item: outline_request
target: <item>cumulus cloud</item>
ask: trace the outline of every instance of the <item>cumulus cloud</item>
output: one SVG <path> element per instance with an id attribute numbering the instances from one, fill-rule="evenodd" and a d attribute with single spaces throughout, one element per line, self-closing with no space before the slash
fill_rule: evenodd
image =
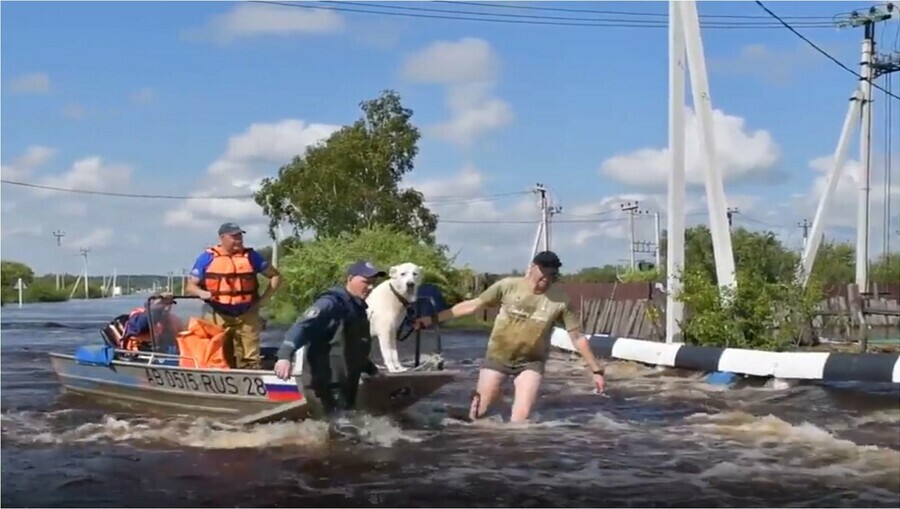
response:
<path id="1" fill-rule="evenodd" d="M 284 37 L 300 35 L 339 33 L 344 27 L 344 18 L 334 11 L 293 8 L 286 6 L 264 5 L 240 3 L 226 13 L 214 15 L 201 27 L 187 30 L 182 33 L 186 39 L 208 41 L 224 44 L 240 39 L 246 39 L 264 36 L 277 36 Z"/>
<path id="2" fill-rule="evenodd" d="M 322 141 L 337 130 L 340 126 L 305 122 L 294 119 L 288 119 L 273 123 L 254 123 L 243 132 L 230 138 L 223 154 L 207 168 L 207 175 L 203 180 L 201 189 L 190 195 L 198 197 L 225 196 L 248 196 L 258 190 L 262 178 L 273 174 L 275 169 L 290 162 L 295 156 L 302 155 L 308 147 Z M 209 200 L 192 200 L 166 212 L 164 220 L 167 225 L 209 229 L 215 224 L 228 220 L 249 222 L 241 225 L 247 230 L 254 222 L 262 223 L 264 219 L 261 208 L 250 197 Z"/>
<path id="3" fill-rule="evenodd" d="M 77 251 L 83 248 L 87 248 L 91 249 L 108 247 L 112 245 L 114 238 L 114 232 L 112 228 L 104 227 L 100 227 L 92 230 L 86 234 L 75 238 L 70 242 L 66 243 L 66 248 L 70 250 Z"/>
<path id="4" fill-rule="evenodd" d="M 31 73 L 15 77 L 9 81 L 5 91 L 16 94 L 44 94 L 49 93 L 51 86 L 50 77 L 45 73 Z"/>
<path id="5" fill-rule="evenodd" d="M 106 191 L 115 190 L 123 187 L 129 182 L 132 171 L 130 166 L 122 164 L 114 164 L 106 163 L 100 156 L 92 156 L 75 161 L 69 170 L 61 174 L 46 177 L 40 182 L 44 185 L 65 188 L 95 191 Z M 55 192 L 51 191 L 38 189 L 34 191 L 41 195 L 49 195 Z"/>
<path id="6" fill-rule="evenodd" d="M 32 145 L 27 148 L 23 154 L 11 163 L 7 164 L 3 164 L 0 171 L 5 179 L 16 180 L 27 177 L 33 169 L 38 167 L 49 161 L 56 154 L 56 149 L 40 145 Z"/>
<path id="7" fill-rule="evenodd" d="M 493 93 L 500 74 L 500 61 L 488 42 L 477 38 L 463 38 L 457 41 L 437 41 L 408 57 L 403 68 L 403 77 L 415 83 L 444 85 L 446 94 L 445 102 L 450 114 L 449 119 L 430 128 L 430 132 L 439 138 L 466 148 L 471 146 L 477 138 L 511 123 L 514 117 L 511 106 Z"/>
<path id="8" fill-rule="evenodd" d="M 748 132 L 743 118 L 726 114 L 720 110 L 713 110 L 717 162 L 725 180 L 759 180 L 771 177 L 771 170 L 780 159 L 780 149 L 766 130 Z M 667 187 L 670 168 L 669 152 L 667 148 L 645 148 L 609 158 L 601 164 L 600 173 L 630 185 L 649 187 Z M 687 184 L 704 185 L 705 157 L 703 151 L 699 120 L 692 108 L 685 108 L 685 172 Z"/>
<path id="9" fill-rule="evenodd" d="M 438 241 L 449 246 L 452 252 L 459 252 L 459 263 L 472 263 L 475 268 L 482 270 L 508 270 L 515 267 L 523 267 L 530 250 L 540 216 L 537 196 L 522 188 L 521 193 L 504 196 L 496 196 L 487 189 L 486 173 L 472 165 L 466 165 L 454 174 L 436 179 L 407 179 L 402 185 L 414 187 L 424 194 L 427 207 L 438 216 L 439 225 L 436 234 Z"/>

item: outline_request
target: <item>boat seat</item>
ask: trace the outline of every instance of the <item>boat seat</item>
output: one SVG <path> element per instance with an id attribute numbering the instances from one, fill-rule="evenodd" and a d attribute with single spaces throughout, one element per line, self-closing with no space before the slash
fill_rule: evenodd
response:
<path id="1" fill-rule="evenodd" d="M 116 317 L 101 329 L 100 333 L 105 343 L 116 348 L 122 348 L 122 341 L 124 337 L 125 330 L 125 326 L 129 316 L 128 314 L 123 314 Z"/>

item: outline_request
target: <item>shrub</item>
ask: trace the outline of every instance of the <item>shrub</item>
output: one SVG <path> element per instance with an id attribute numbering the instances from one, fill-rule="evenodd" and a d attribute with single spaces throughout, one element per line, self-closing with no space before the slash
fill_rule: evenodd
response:
<path id="1" fill-rule="evenodd" d="M 390 266 L 409 261 L 421 266 L 424 271 L 423 281 L 440 287 L 448 303 L 459 298 L 461 271 L 454 268 L 443 247 L 424 243 L 407 233 L 403 233 L 389 227 L 375 226 L 355 233 L 323 238 L 298 246 L 282 259 L 279 269 L 283 277 L 282 285 L 273 297 L 271 304 L 266 308 L 266 313 L 275 323 L 288 323 L 294 320 L 300 311 L 311 304 L 317 295 L 328 288 L 337 285 L 343 285 L 347 266 L 360 259 L 367 259 L 386 272 Z"/>

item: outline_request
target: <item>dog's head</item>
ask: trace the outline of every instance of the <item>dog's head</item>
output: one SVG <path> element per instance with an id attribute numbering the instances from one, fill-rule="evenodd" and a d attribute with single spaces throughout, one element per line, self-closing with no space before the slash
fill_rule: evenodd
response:
<path id="1" fill-rule="evenodd" d="M 390 267 L 389 272 L 390 284 L 394 287 L 396 291 L 410 300 L 414 300 L 417 295 L 418 289 L 421 284 L 423 275 L 423 271 L 421 267 L 413 263 L 404 263 Z"/>

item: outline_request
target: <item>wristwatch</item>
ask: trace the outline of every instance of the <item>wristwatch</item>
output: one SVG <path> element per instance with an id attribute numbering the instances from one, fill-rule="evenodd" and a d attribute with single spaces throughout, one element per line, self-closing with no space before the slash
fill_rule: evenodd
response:
<path id="1" fill-rule="evenodd" d="M 605 374 L 605 369 L 606 368 L 602 367 L 598 369 L 593 371 L 592 373 L 595 375 L 599 375 L 604 376 Z"/>

